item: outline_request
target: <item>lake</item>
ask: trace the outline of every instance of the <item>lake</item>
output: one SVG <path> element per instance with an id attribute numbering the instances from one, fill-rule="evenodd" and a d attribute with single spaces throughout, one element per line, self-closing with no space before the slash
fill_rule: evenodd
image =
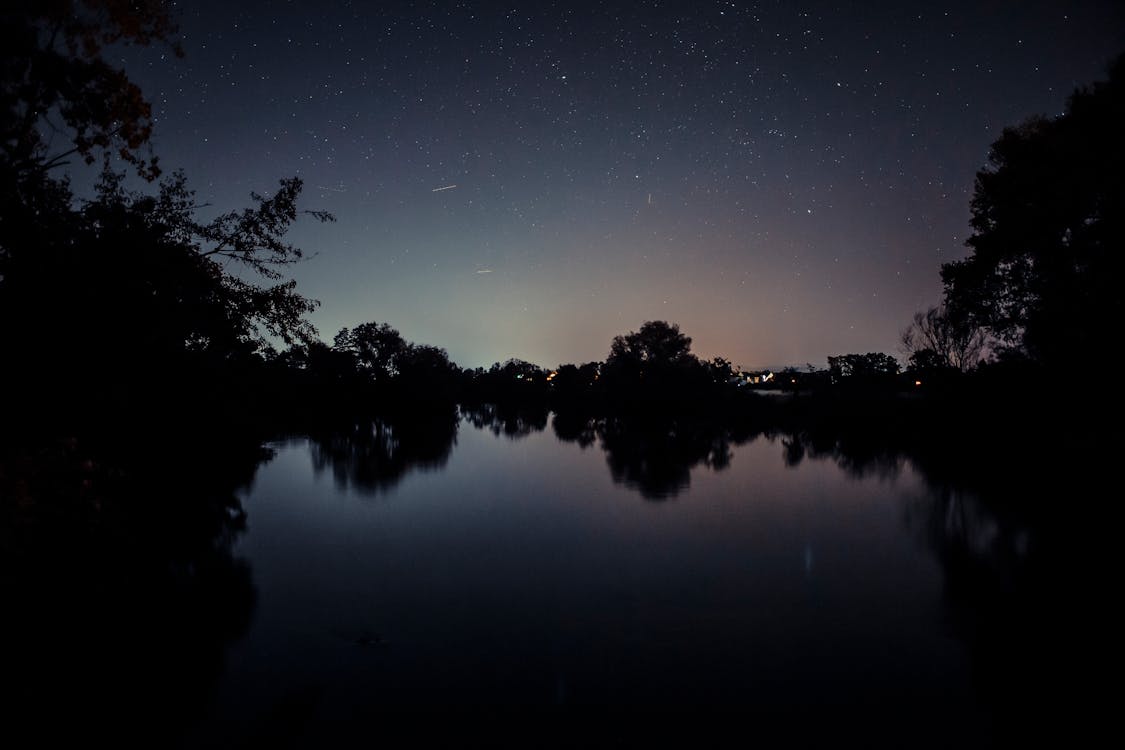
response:
<path id="1" fill-rule="evenodd" d="M 768 746 L 997 747 L 1088 734 L 1114 714 L 1111 692 L 1098 687 L 1118 638 L 1107 605 L 1115 600 L 1113 525 L 1098 520 L 1114 453 L 1074 451 L 953 451 L 941 436 L 909 448 L 888 442 L 880 429 L 775 431 L 696 419 L 639 420 L 480 407 L 431 417 L 369 423 L 273 442 L 264 454 L 237 436 L 132 442 L 131 481 L 65 447 L 0 469 L 50 478 L 63 494 L 43 507 L 11 481 L 15 525 L 5 530 L 3 646 L 8 683 L 17 687 L 3 710 L 12 734 L 44 746 L 61 735 L 151 747 L 293 747 L 461 745 L 601 746 L 714 745 L 729 739 Z M 89 477 L 70 485 L 54 477 Z"/>
<path id="2" fill-rule="evenodd" d="M 995 720 L 949 597 L 947 576 L 933 539 L 935 522 L 956 511 L 961 534 L 987 539 L 998 532 L 988 517 L 964 520 L 973 500 L 930 487 L 906 460 L 883 460 L 862 468 L 831 457 L 795 459 L 791 441 L 760 436 L 732 441 L 705 436 L 623 435 L 594 421 L 573 430 L 544 420 L 477 414 L 464 419 L 434 442 L 386 429 L 281 442 L 242 497 L 249 524 L 232 549 L 251 569 L 257 601 L 247 631 L 228 647 L 222 676 L 189 741 L 209 746 L 219 736 L 237 745 L 275 736 L 317 744 L 329 737 L 379 735 L 391 720 L 425 715 L 432 722 L 463 715 L 606 721 L 625 737 L 670 717 L 708 716 L 708 726 L 737 726 L 745 736 L 815 741 L 832 737 L 912 745 L 989 745 Z"/>

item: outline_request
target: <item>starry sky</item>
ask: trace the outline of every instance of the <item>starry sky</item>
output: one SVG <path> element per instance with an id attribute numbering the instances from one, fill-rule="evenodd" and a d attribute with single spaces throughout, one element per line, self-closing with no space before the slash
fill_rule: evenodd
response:
<path id="1" fill-rule="evenodd" d="M 544 366 L 605 359 L 611 338 L 654 318 L 679 323 L 701 357 L 724 356 L 745 367 L 817 364 L 844 352 L 897 351 L 899 333 L 914 312 L 941 301 L 940 264 L 964 256 L 973 179 L 1002 128 L 1036 114 L 1059 115 L 1072 88 L 1103 78 L 1108 61 L 1125 50 L 1125 3 L 980 0 L 973 2 L 377 2 L 198 1 L 179 4 L 183 59 L 158 46 L 112 52 L 155 105 L 154 147 L 165 169 L 183 168 L 200 199 L 221 210 L 247 205 L 249 191 L 271 192 L 280 178 L 297 174 L 305 183 L 304 206 L 334 212 L 336 224 L 303 223 L 290 237 L 315 257 L 291 269 L 299 290 L 323 303 L 312 319 L 328 342 L 339 328 L 367 321 L 388 322 L 411 341 L 442 346 L 464 367 L 519 357 Z"/>

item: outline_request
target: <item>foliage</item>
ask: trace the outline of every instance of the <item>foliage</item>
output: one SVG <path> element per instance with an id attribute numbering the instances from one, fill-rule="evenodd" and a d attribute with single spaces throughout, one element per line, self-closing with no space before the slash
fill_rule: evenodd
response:
<path id="1" fill-rule="evenodd" d="M 590 395 L 600 378 L 601 362 L 589 362 L 581 365 L 565 364 L 559 366 L 550 382 L 553 393 L 564 399 L 571 399 Z"/>
<path id="2" fill-rule="evenodd" d="M 95 399 L 106 401 L 111 391 L 132 404 L 141 403 L 142 390 L 167 392 L 182 387 L 199 390 L 221 370 L 228 375 L 268 348 L 273 337 L 288 342 L 312 340 L 316 331 L 304 317 L 317 304 L 296 293 L 294 281 L 260 284 L 253 279 L 256 263 L 247 263 L 247 273 L 239 276 L 218 263 L 210 249 L 224 241 L 222 220 L 201 224 L 195 217 L 194 197 L 179 173 L 161 183 L 157 196 L 127 192 L 122 186 L 120 175 L 105 172 L 95 197 L 71 209 L 67 190 L 38 202 L 51 210 L 37 219 L 45 231 L 3 233 L 0 269 L 0 348 L 8 360 L 22 365 L 3 374 L 8 389 L 33 389 L 63 412 Z M 259 246 L 243 241 L 243 257 L 254 260 L 258 251 L 271 261 L 279 246 L 273 241 L 285 231 L 300 187 L 298 183 L 240 214 L 248 236 L 263 239 Z"/>
<path id="3" fill-rule="evenodd" d="M 642 324 L 639 331 L 617 336 L 612 340 L 610 353 L 606 364 L 610 367 L 643 367 L 647 365 L 666 366 L 678 366 L 696 363 L 696 359 L 690 352 L 691 338 L 681 333 L 678 325 L 660 321 L 650 321 Z"/>
<path id="4" fill-rule="evenodd" d="M 967 242 L 972 251 L 968 258 L 944 265 L 942 272 L 948 309 L 987 329 L 1005 346 L 1043 364 L 1062 365 L 1104 343 L 1115 332 L 1123 310 L 1118 289 L 1125 236 L 1125 129 L 1125 55 L 1113 64 L 1107 81 L 1074 92 L 1063 115 L 1053 119 L 1035 118 L 1006 131 L 991 147 L 990 166 L 978 172 L 971 208 L 973 234 Z"/>
<path id="5" fill-rule="evenodd" d="M 900 367 L 896 359 L 890 355 L 882 353 L 868 353 L 864 354 L 850 354 L 828 357 L 829 370 L 832 383 L 840 383 L 850 378 L 856 381 L 890 377 L 899 374 Z"/>
<path id="6" fill-rule="evenodd" d="M 956 371 L 950 364 L 947 358 L 943 356 L 933 349 L 927 347 L 911 352 L 908 363 L 908 371 L 917 374 L 925 373 L 930 374 L 939 374 L 945 372 Z"/>
<path id="7" fill-rule="evenodd" d="M 37 420 L 48 407 L 67 417 L 100 402 L 107 411 L 126 405 L 134 409 L 151 397 L 167 408 L 192 392 L 196 403 L 209 402 L 235 382 L 249 382 L 274 341 L 311 343 L 316 331 L 304 317 L 318 304 L 296 293 L 294 281 L 282 278 L 279 267 L 301 259 L 303 252 L 283 239 L 300 214 L 297 205 L 302 185 L 298 178 L 283 180 L 274 196 L 252 195 L 254 205 L 204 222 L 197 217 L 197 203 L 182 174 L 172 174 L 153 195 L 129 192 L 108 165 L 119 159 L 149 181 L 158 175 L 156 159 L 147 148 L 152 129 L 151 109 L 138 87 L 103 57 L 109 45 L 166 43 L 180 55 L 171 5 L 159 0 L 54 0 L 5 4 L 0 23 L 0 352 L 17 366 L 0 373 L 7 391 L 36 395 L 20 402 Z M 94 198 L 77 202 L 66 178 L 50 174 L 72 156 L 106 165 Z M 323 222 L 332 218 L 323 212 L 306 212 Z"/>
<path id="8" fill-rule="evenodd" d="M 655 400 L 678 400 L 703 394 L 713 383 L 709 369 L 690 350 L 691 338 L 681 333 L 678 325 L 660 321 L 647 321 L 638 331 L 614 337 L 602 374 L 606 391 L 618 402 L 649 402 Z"/>
<path id="9" fill-rule="evenodd" d="M 460 371 L 450 360 L 446 351 L 438 347 L 407 342 L 398 331 L 386 323 L 367 322 L 350 329 L 345 327 L 335 336 L 332 352 L 349 357 L 353 371 L 369 384 L 386 385 L 394 384 L 400 393 L 411 392 L 415 395 L 438 395 L 449 396 L 455 388 Z"/>
<path id="10" fill-rule="evenodd" d="M 981 362 L 987 340 L 984 330 L 963 317 L 959 319 L 943 308 L 933 307 L 926 311 L 915 313 L 911 325 L 904 330 L 901 337 L 902 351 L 910 357 L 911 368 L 915 370 L 934 370 L 947 369 L 966 372 L 976 367 Z"/>
<path id="11" fill-rule="evenodd" d="M 489 374 L 505 381 L 513 382 L 518 381 L 527 385 L 546 383 L 546 372 L 540 367 L 532 363 L 516 358 L 511 358 L 502 363 L 494 363 L 489 370 Z"/>
<path id="12" fill-rule="evenodd" d="M 726 384 L 730 378 L 734 376 L 734 369 L 730 361 L 722 357 L 716 357 L 705 363 L 712 380 L 717 384 Z"/>
<path id="13" fill-rule="evenodd" d="M 103 58 L 103 48 L 118 43 L 142 45 L 166 42 L 175 54 L 183 55 L 175 37 L 178 30 L 169 4 L 160 0 L 56 0 L 49 2 L 17 0 L 6 4 L 0 22 L 0 168 L 19 179 L 66 164 L 67 156 L 76 155 L 90 165 L 99 152 L 107 165 L 113 156 L 131 164 L 143 176 L 151 180 L 159 174 L 156 157 L 144 151 L 152 132 L 151 106 L 135 83 Z M 71 147 L 52 154 L 52 135 L 63 134 Z"/>
<path id="14" fill-rule="evenodd" d="M 358 325 L 353 329 L 344 328 L 335 336 L 333 346 L 336 351 L 349 353 L 353 356 L 358 369 L 376 382 L 388 381 L 399 374 L 401 361 L 409 345 L 397 330 L 386 323 L 369 322 Z"/>
<path id="15" fill-rule="evenodd" d="M 173 248 L 192 257 L 192 262 L 205 269 L 218 288 L 187 290 L 177 298 L 182 303 L 190 300 L 193 292 L 203 297 L 211 294 L 222 304 L 229 331 L 238 342 L 258 348 L 267 348 L 271 336 L 288 343 L 313 340 L 317 331 L 303 316 L 316 309 L 318 303 L 297 294 L 295 280 L 284 280 L 274 268 L 301 260 L 304 251 L 283 241 L 288 228 L 303 212 L 322 222 L 334 220 L 330 214 L 318 211 L 299 212 L 296 206 L 303 186 L 299 178 L 281 179 L 278 191 L 270 198 L 251 193 L 256 206 L 223 214 L 204 224 L 195 220 L 196 201 L 181 171 L 161 183 L 157 197 L 127 192 L 121 185 L 122 176 L 106 171 L 103 175 L 97 200 L 87 204 L 85 212 L 96 227 L 113 225 L 102 216 L 108 210 L 132 215 L 154 233 L 153 255 L 159 255 L 157 247 Z M 243 266 L 251 279 L 256 274 L 275 284 L 261 285 L 226 270 L 216 259 L 221 258 Z M 128 268 L 119 272 L 127 278 Z"/>

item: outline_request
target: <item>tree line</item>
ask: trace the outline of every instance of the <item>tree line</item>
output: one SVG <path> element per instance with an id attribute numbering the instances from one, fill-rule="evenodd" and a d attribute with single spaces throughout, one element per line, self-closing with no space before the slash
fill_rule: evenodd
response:
<path id="1" fill-rule="evenodd" d="M 723 357 L 703 361 L 690 351 L 691 339 L 670 322 L 650 321 L 612 340 L 605 361 L 561 365 L 551 371 L 514 358 L 487 368 L 461 369 L 438 347 L 408 342 L 388 323 L 362 322 L 323 342 L 307 317 L 319 304 L 301 294 L 283 272 L 305 254 L 285 237 L 297 220 L 333 221 L 331 214 L 301 207 L 301 179 L 283 177 L 272 195 L 250 194 L 250 205 L 202 221 L 198 203 L 182 172 L 164 176 L 150 147 L 151 107 L 138 87 L 102 56 L 110 43 L 163 44 L 181 55 L 174 19 L 165 3 L 82 0 L 64 4 L 27 4 L 6 12 L 0 33 L 0 323 L 0 348 L 6 361 L 0 385 L 29 423 L 104 422 L 130 412 L 185 417 L 241 413 L 248 422 L 286 411 L 504 399 L 647 403 L 727 398 L 738 385 L 737 370 Z M 1122 311 L 1117 289 L 1124 210 L 1125 56 L 1110 66 L 1108 80 L 1074 92 L 1062 116 L 1033 119 L 1003 132 L 975 182 L 968 258 L 943 265 L 944 304 L 916 314 L 899 342 L 907 359 L 905 378 L 896 358 L 881 352 L 828 357 L 828 368 L 787 369 L 775 382 L 791 390 L 854 385 L 888 388 L 946 380 L 998 363 L 1058 372 L 1108 338 Z M 73 193 L 64 168 L 71 159 L 103 166 L 102 176 L 91 198 Z M 150 193 L 129 190 L 125 168 L 157 186 Z"/>

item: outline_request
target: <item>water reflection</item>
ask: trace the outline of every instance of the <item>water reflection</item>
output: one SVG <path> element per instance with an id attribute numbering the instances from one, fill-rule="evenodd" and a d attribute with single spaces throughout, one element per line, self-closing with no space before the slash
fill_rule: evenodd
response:
<path id="1" fill-rule="evenodd" d="M 504 436 L 511 439 L 519 439 L 544 430 L 547 424 L 549 413 L 547 409 L 506 404 L 480 404 L 462 407 L 463 417 L 476 429 L 487 429 L 497 436 Z"/>
<path id="2" fill-rule="evenodd" d="M 1039 744 L 1047 736 L 1073 744 L 1077 737 L 1093 738 L 1098 710 L 1110 710 L 1090 675 L 1118 639 L 1109 627 L 1105 551 L 1111 548 L 1085 500 L 1100 496 L 1114 481 L 1115 456 L 1103 445 L 1077 442 L 1071 445 L 1016 436 L 982 450 L 956 450 L 957 434 L 928 435 L 924 440 L 896 444 L 863 431 L 833 433 L 787 434 L 782 441 L 784 463 L 796 467 L 803 458 L 832 461 L 851 477 L 894 477 L 907 465 L 925 481 L 927 491 L 906 505 L 907 525 L 940 564 L 943 576 L 943 601 L 951 630 L 970 652 L 978 691 L 993 717 L 996 745 Z"/>
<path id="3" fill-rule="evenodd" d="M 862 425 L 773 430 L 704 420 L 622 418 L 556 413 L 551 423 L 559 441 L 602 449 L 613 481 L 634 490 L 647 500 L 661 500 L 684 494 L 690 488 L 692 472 L 701 468 L 718 472 L 729 468 L 736 448 L 764 434 L 778 447 L 780 464 L 798 471 L 804 462 L 831 462 L 853 481 L 894 481 L 907 469 L 924 480 L 927 490 L 904 505 L 905 523 L 942 567 L 944 603 L 950 629 L 969 649 L 981 694 L 996 722 L 999 743 L 1034 738 L 1039 731 L 1079 731 L 1065 726 L 1074 708 L 1063 687 L 1089 685 L 1082 667 L 1066 654 L 1083 653 L 1096 662 L 1109 639 L 1090 639 L 1096 628 L 1077 613 L 1104 610 L 1105 592 L 1081 593 L 1099 579 L 1083 514 L 1070 507 L 1061 512 L 1050 498 L 1097 496 L 1114 479 L 1104 475 L 1113 458 L 1081 450 L 1043 449 L 1027 439 L 971 450 L 961 445 L 964 435 L 943 432 L 891 437 Z M 470 420 L 513 438 L 532 431 L 496 425 L 541 425 L 543 414 Z M 1029 708 L 1059 721 L 1027 722 Z"/>
<path id="4" fill-rule="evenodd" d="M 813 460 L 831 460 L 849 476 L 856 479 L 871 478 L 891 479 L 899 475 L 906 459 L 903 446 L 895 446 L 879 441 L 870 440 L 868 435 L 825 431 L 812 432 L 798 431 L 784 432 L 779 435 L 785 466 L 796 469 L 807 458 Z"/>
<path id="5" fill-rule="evenodd" d="M 28 732 L 41 747 L 78 732 L 87 740 L 112 737 L 116 744 L 144 739 L 156 746 L 167 745 L 198 717 L 223 668 L 225 647 L 246 632 L 256 600 L 249 565 L 232 554 L 232 544 L 246 529 L 246 517 L 234 491 L 249 484 L 264 454 L 249 444 L 202 449 L 197 445 L 166 446 L 168 453 L 150 444 L 126 446 L 130 457 L 118 460 L 113 450 L 91 451 L 76 440 L 5 455 L 0 459 L 0 499 L 6 514 L 1 581 L 4 614 L 1 643 L 6 681 L 17 690 L 6 697 L 6 737 Z"/>
<path id="6" fill-rule="evenodd" d="M 396 486 L 409 473 L 416 470 L 429 471 L 439 469 L 447 463 L 456 442 L 458 423 L 456 410 L 419 417 L 381 418 L 357 424 L 345 431 L 340 430 L 312 436 L 310 440 L 314 471 L 319 474 L 329 469 L 339 489 L 351 487 L 362 494 L 373 495 L 385 492 Z"/>
<path id="7" fill-rule="evenodd" d="M 731 444 L 737 444 L 726 429 L 713 424 L 676 421 L 665 423 L 642 423 L 622 418 L 609 418 L 598 422 L 597 430 L 613 480 L 639 492 L 647 500 L 660 500 L 673 497 L 689 487 L 691 470 L 699 465 L 720 472 L 729 466 L 732 457 Z"/>
<path id="8" fill-rule="evenodd" d="M 262 457 L 217 445 L 181 446 L 164 457 L 151 449 L 127 481 L 72 449 L 0 462 L 4 518 L 4 667 L 23 693 L 9 708 L 49 732 L 63 714 L 93 734 L 151 734 L 153 746 L 165 746 L 219 694 L 229 703 L 196 734 L 201 746 L 221 745 L 230 725 L 264 744 L 290 742 L 302 726 L 314 746 L 326 733 L 364 730 L 395 712 L 530 708 L 549 720 L 622 707 L 668 714 L 713 705 L 739 726 L 828 741 L 873 735 L 902 746 L 1022 744 L 1068 719 L 1064 693 L 1100 706 L 1084 671 L 1104 658 L 1096 571 L 1081 544 L 1092 537 L 1078 499 L 1096 496 L 1103 460 L 1007 463 L 995 452 L 968 463 L 938 440 L 920 447 L 842 431 L 776 431 L 701 419 L 659 420 L 476 408 L 457 452 L 459 416 L 382 420 L 309 439 L 314 468 L 354 495 L 395 492 L 410 503 L 309 503 L 316 483 L 299 442 L 288 446 L 249 499 L 251 534 L 234 489 L 249 484 Z M 660 507 L 598 496 L 607 477 L 645 499 L 682 498 Z M 1037 491 L 1071 499 L 1069 508 L 1029 501 Z M 243 552 L 253 556 L 260 603 L 247 564 L 231 552 L 240 538 Z M 442 471 L 431 483 L 402 481 L 418 470 Z M 242 637 L 254 613 L 253 627 L 227 665 L 226 650 Z M 701 470 L 730 478 L 691 484 Z M 960 672 L 963 653 L 971 660 L 972 681 Z"/>

